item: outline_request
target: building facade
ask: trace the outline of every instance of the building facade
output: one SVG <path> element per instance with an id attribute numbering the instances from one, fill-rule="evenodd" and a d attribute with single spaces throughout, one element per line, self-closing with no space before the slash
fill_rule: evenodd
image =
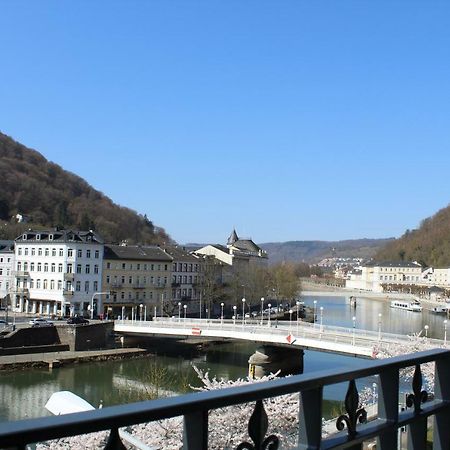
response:
<path id="1" fill-rule="evenodd" d="M 7 296 L 11 293 L 11 289 L 14 285 L 14 278 L 13 274 L 14 268 L 14 241 L 0 241 L 0 293 L 1 307 L 6 307 L 6 303 L 9 302 Z"/>
<path id="2" fill-rule="evenodd" d="M 106 245 L 104 253 L 102 288 L 105 292 L 111 291 L 105 298 L 103 313 L 110 317 L 141 318 L 145 317 L 165 315 L 169 314 L 171 307 L 171 278 L 173 257 L 157 246 L 121 245 Z"/>
<path id="3" fill-rule="evenodd" d="M 63 316 L 79 314 L 84 315 L 92 315 L 98 311 L 89 311 L 101 286 L 103 251 L 103 241 L 96 233 L 89 231 L 56 230 L 38 231 L 30 230 L 24 233 L 15 240 L 15 257 L 14 280 L 12 309 L 17 312 L 24 312 Z"/>

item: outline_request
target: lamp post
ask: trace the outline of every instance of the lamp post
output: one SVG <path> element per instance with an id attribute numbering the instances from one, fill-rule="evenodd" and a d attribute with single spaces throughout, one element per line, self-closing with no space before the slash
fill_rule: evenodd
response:
<path id="1" fill-rule="evenodd" d="M 110 294 L 110 291 L 107 291 L 103 292 L 94 292 L 91 298 L 90 308 L 91 318 L 92 320 L 94 317 L 94 297 L 98 295 L 106 294 Z"/>
<path id="2" fill-rule="evenodd" d="M 138 306 L 140 306 L 140 321 L 144 320 L 143 319 L 143 307 L 144 305 L 142 303 Z"/>
<path id="3" fill-rule="evenodd" d="M 264 301 L 264 297 L 261 297 L 261 326 L 263 326 L 263 317 Z"/>
<path id="4" fill-rule="evenodd" d="M 246 299 L 244 298 L 242 298 L 242 325 L 244 328 L 245 318 L 245 303 Z"/>
<path id="5" fill-rule="evenodd" d="M 144 321 L 146 321 L 147 313 L 147 306 L 145 303 L 144 308 Z"/>
<path id="6" fill-rule="evenodd" d="M 355 344 L 355 333 L 356 321 L 356 317 L 354 316 L 352 317 L 353 325 L 352 342 L 353 347 Z"/>
<path id="7" fill-rule="evenodd" d="M 123 305 L 121 309 L 122 311 L 122 324 L 124 321 L 124 316 L 125 308 Z"/>
<path id="8" fill-rule="evenodd" d="M 317 300 L 314 300 L 313 302 L 314 306 L 313 311 L 313 317 L 314 329 L 316 326 L 316 312 L 317 304 Z"/>
<path id="9" fill-rule="evenodd" d="M 224 304 L 222 301 L 221 306 L 221 325 L 223 325 L 224 313 Z"/>
<path id="10" fill-rule="evenodd" d="M 382 317 L 382 313 L 379 313 L 378 316 L 378 341 L 381 341 L 381 333 Z"/>
<path id="11" fill-rule="evenodd" d="M 268 325 L 269 329 L 271 325 L 270 319 L 271 309 L 271 305 L 269 302 L 268 307 Z"/>
<path id="12" fill-rule="evenodd" d="M 299 333 L 299 323 L 300 317 L 299 319 L 300 313 L 299 315 L 300 307 L 300 301 L 298 301 L 296 302 L 297 310 L 297 336 Z"/>
<path id="13" fill-rule="evenodd" d="M 291 308 L 289 311 L 290 318 L 289 321 L 289 332 L 291 332 L 292 317 L 293 311 Z"/>
<path id="14" fill-rule="evenodd" d="M 428 335 L 428 332 L 429 326 L 427 325 L 424 326 L 425 332 L 425 336 L 427 339 Z"/>
<path id="15" fill-rule="evenodd" d="M 233 323 L 234 327 L 236 323 L 236 311 L 237 307 L 235 304 L 233 307 Z"/>
<path id="16" fill-rule="evenodd" d="M 446 348 L 447 334 L 447 319 L 445 319 L 444 322 L 444 345 Z"/>
<path id="17" fill-rule="evenodd" d="M 181 319 L 181 302 L 178 302 L 178 320 L 180 323 Z"/>
<path id="18" fill-rule="evenodd" d="M 183 305 L 184 311 L 184 322 L 186 322 L 186 317 L 187 305 L 185 305 L 187 304 Z"/>
<path id="19" fill-rule="evenodd" d="M 376 402 L 376 392 L 377 384 L 375 382 L 372 384 L 373 392 L 372 390 L 373 400 L 373 406 L 375 406 Z"/>
<path id="20" fill-rule="evenodd" d="M 324 309 L 322 305 L 320 308 L 320 333 L 324 332 L 323 331 L 323 311 Z"/>

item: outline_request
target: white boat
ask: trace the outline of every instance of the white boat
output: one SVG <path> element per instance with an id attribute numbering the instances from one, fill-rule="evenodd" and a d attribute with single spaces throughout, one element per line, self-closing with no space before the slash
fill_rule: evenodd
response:
<path id="1" fill-rule="evenodd" d="M 391 301 L 391 308 L 396 308 L 405 310 L 409 311 L 420 312 L 422 311 L 422 307 L 418 301 L 410 301 L 412 302 L 396 300 L 395 301 Z"/>

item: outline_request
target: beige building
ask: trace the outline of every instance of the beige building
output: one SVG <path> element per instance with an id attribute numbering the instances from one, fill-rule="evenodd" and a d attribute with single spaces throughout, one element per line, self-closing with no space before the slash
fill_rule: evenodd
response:
<path id="1" fill-rule="evenodd" d="M 382 285 L 389 284 L 420 284 L 422 280 L 422 267 L 418 262 L 390 261 L 383 262 L 372 262 L 366 263 L 349 275 L 349 279 L 346 280 L 346 287 L 356 289 L 378 292 L 383 292 Z"/>
<path id="2" fill-rule="evenodd" d="M 104 301 L 104 313 L 109 317 L 122 317 L 139 320 L 147 317 L 172 313 L 166 310 L 171 309 L 171 279 L 173 258 L 158 246 L 116 245 L 105 245 L 103 268 L 102 291 L 111 291 Z"/>

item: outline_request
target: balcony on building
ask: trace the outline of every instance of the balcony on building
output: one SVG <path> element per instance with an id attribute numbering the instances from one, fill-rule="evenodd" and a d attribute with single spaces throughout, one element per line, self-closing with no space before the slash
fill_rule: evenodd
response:
<path id="1" fill-rule="evenodd" d="M 30 272 L 28 271 L 16 271 L 15 273 L 15 277 L 20 278 L 18 277 L 22 278 L 26 277 L 26 278 L 30 277 Z"/>
<path id="2" fill-rule="evenodd" d="M 75 274 L 74 273 L 70 273 L 68 272 L 64 274 L 64 280 L 69 281 L 74 281 L 75 277 Z"/>
<path id="3" fill-rule="evenodd" d="M 63 295 L 66 296 L 72 296 L 74 295 L 74 291 L 73 290 L 69 290 L 65 289 L 63 291 Z"/>
<path id="4" fill-rule="evenodd" d="M 29 289 L 24 287 L 16 287 L 15 292 L 16 294 L 21 295 L 29 295 Z"/>

